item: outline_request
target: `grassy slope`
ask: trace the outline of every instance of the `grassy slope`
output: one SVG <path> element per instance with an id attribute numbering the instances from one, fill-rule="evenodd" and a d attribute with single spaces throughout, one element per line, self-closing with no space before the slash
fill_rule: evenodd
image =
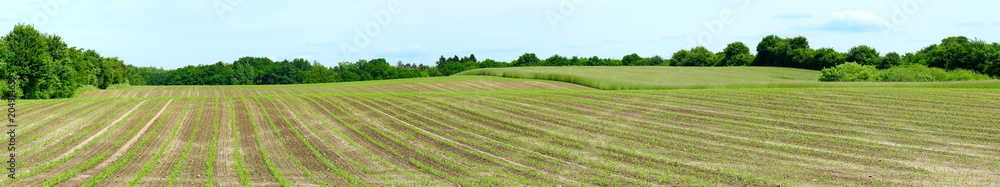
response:
<path id="1" fill-rule="evenodd" d="M 507 81 L 518 81 L 520 80 L 506 78 L 486 76 L 459 76 L 457 77 L 432 77 L 420 78 L 400 79 L 352 82 L 323 83 L 319 84 L 302 84 L 280 85 L 223 85 L 201 86 L 125 86 L 113 88 L 109 88 L 109 90 L 144 90 L 154 88 L 166 87 L 170 89 L 185 89 L 193 87 L 213 87 L 213 89 L 244 90 L 272 90 L 295 89 L 329 88 L 351 87 L 362 86 L 372 86 L 407 83 L 424 83 L 437 82 L 460 81 L 473 81 L 484 80 Z"/>
<path id="2" fill-rule="evenodd" d="M 86 90 L 78 94 L 77 98 L 98 98 L 117 97 L 121 98 L 140 97 L 174 97 L 205 96 L 245 96 L 268 95 L 313 94 L 338 93 L 369 93 L 392 92 L 439 92 L 443 91 L 452 92 L 482 91 L 523 90 L 592 90 L 592 88 L 576 84 L 546 80 L 519 79 L 488 76 L 454 76 L 452 77 L 440 77 L 351 82 L 316 84 L 272 85 L 231 85 L 195 86 L 117 86 L 104 90 Z"/>
<path id="3" fill-rule="evenodd" d="M 1000 88 L 1000 80 L 979 81 L 913 83 L 827 82 L 821 82 L 817 80 L 820 75 L 819 71 L 789 68 L 769 67 L 676 67 L 652 66 L 650 67 L 524 67 L 477 69 L 464 72 L 457 75 L 485 75 L 503 77 L 551 80 L 573 83 L 608 90 L 659 89 L 708 88 L 735 88 L 758 87 L 797 88 L 834 87 L 919 87 L 942 88 Z"/>

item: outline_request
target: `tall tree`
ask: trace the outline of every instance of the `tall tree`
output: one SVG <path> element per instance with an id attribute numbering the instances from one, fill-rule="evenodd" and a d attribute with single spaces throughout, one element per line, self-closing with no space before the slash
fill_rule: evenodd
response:
<path id="1" fill-rule="evenodd" d="M 333 69 L 325 67 L 317 62 L 314 62 L 309 71 L 303 72 L 306 74 L 305 79 L 302 83 L 329 83 L 336 82 L 336 77 L 339 75 Z"/>
<path id="2" fill-rule="evenodd" d="M 521 55 L 518 59 L 512 62 L 512 65 L 516 67 L 532 66 L 536 66 L 540 65 L 540 61 L 542 61 L 533 53 L 526 53 L 522 55 Z"/>
<path id="3" fill-rule="evenodd" d="M 11 70 L 9 72 L 15 73 L 22 78 L 19 88 L 24 93 L 24 97 L 30 99 L 46 99 L 50 98 L 56 90 L 51 83 L 59 82 L 51 56 L 49 52 L 48 39 L 31 25 L 17 24 L 3 39 L 10 53 L 5 61 Z"/>
<path id="4" fill-rule="evenodd" d="M 783 62 L 781 61 L 791 60 L 787 57 L 791 50 L 788 43 L 783 39 L 775 35 L 770 35 L 763 38 L 761 42 L 758 44 L 757 49 L 758 54 L 753 63 L 754 65 L 761 66 L 780 66 Z"/>
<path id="5" fill-rule="evenodd" d="M 788 39 L 786 39 L 789 44 L 791 49 L 793 50 L 806 48 L 810 48 L 809 42 L 808 42 L 807 38 L 806 38 L 802 36 L 799 36 L 794 38 Z"/>
<path id="6" fill-rule="evenodd" d="M 469 61 L 474 62 L 479 62 L 475 56 L 474 54 L 470 54 L 469 58 L 468 56 Z"/>
<path id="7" fill-rule="evenodd" d="M 821 48 L 814 51 L 813 54 L 812 63 L 807 64 L 804 68 L 808 69 L 819 70 L 826 68 L 830 68 L 845 63 L 846 56 L 842 53 L 838 52 L 831 48 Z"/>
<path id="8" fill-rule="evenodd" d="M 641 64 L 642 59 L 643 61 L 642 57 L 635 53 L 633 53 L 623 57 L 622 60 L 623 65 L 628 66 L 640 66 L 644 64 Z"/>
<path id="9" fill-rule="evenodd" d="M 961 69 L 972 70 L 988 74 L 992 76 L 998 76 L 998 74 L 991 73 L 991 64 L 1000 61 L 1000 52 L 992 45 L 979 40 L 971 41 L 964 37 L 950 37 L 942 40 L 941 44 L 932 49 L 926 53 L 926 62 L 929 67 L 938 67 L 946 69 Z"/>
<path id="10" fill-rule="evenodd" d="M 545 64 L 548 66 L 567 66 L 571 65 L 568 58 L 557 54 L 545 59 L 543 64 Z"/>
<path id="11" fill-rule="evenodd" d="M 713 53 L 704 47 L 699 46 L 688 50 L 683 50 L 679 51 L 673 55 L 672 59 L 676 66 L 713 66 L 717 64 L 718 60 L 715 53 Z"/>
<path id="12" fill-rule="evenodd" d="M 657 66 L 664 65 L 666 62 L 667 61 L 660 56 L 658 55 L 655 56 L 643 59 L 641 65 L 644 66 Z"/>
<path id="13" fill-rule="evenodd" d="M 846 61 L 851 62 L 855 62 L 861 65 L 875 65 L 880 62 L 880 56 L 877 50 L 866 45 L 862 45 L 851 48 L 847 54 Z"/>
<path id="14" fill-rule="evenodd" d="M 900 55 L 898 53 L 894 52 L 889 52 L 891 53 L 886 53 L 884 57 L 881 58 L 879 62 L 876 66 L 879 69 L 884 69 L 892 67 L 901 65 L 902 63 L 902 59 Z"/>
<path id="15" fill-rule="evenodd" d="M 727 45 L 727 47 L 723 51 L 724 56 L 722 56 L 719 62 L 721 66 L 738 66 L 747 65 L 747 62 L 743 62 L 746 60 L 746 56 L 741 56 L 740 58 L 736 58 L 737 56 L 744 55 L 750 55 L 749 49 L 744 43 L 740 42 L 735 42 Z"/>

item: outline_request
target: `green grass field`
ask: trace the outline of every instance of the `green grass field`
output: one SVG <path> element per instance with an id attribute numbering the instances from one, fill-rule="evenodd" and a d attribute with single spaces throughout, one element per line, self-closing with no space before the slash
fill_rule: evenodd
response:
<path id="1" fill-rule="evenodd" d="M 820 71 L 789 68 L 771 67 L 699 67 L 635 66 L 631 67 L 526 67 L 477 69 L 464 72 L 457 75 L 484 75 L 502 77 L 531 79 L 550 80 L 579 84 L 599 89 L 610 90 L 667 89 L 726 88 L 837 88 L 866 87 L 908 87 L 931 88 L 1000 88 L 1000 80 L 978 81 L 909 83 L 838 82 L 819 82 Z"/>
<path id="2" fill-rule="evenodd" d="M 25 101 L 20 105 L 23 143 L 19 180 L 0 179 L 0 186 L 166 186 L 459 186 L 921 186 L 996 186 L 1000 180 L 1000 115 L 1000 89 L 976 88 L 997 83 L 992 81 L 951 83 L 827 85 L 810 80 L 816 71 L 775 68 L 698 68 L 616 67 L 602 68 L 514 68 L 518 76 L 551 79 L 558 72 L 584 75 L 607 89 L 637 89 L 670 88 L 666 90 L 599 90 L 574 84 L 544 80 L 472 76 L 307 85 L 263 86 L 137 86 L 82 93 L 88 98 Z M 600 78 L 602 74 L 622 77 Z M 507 69 L 476 70 L 499 72 Z"/>

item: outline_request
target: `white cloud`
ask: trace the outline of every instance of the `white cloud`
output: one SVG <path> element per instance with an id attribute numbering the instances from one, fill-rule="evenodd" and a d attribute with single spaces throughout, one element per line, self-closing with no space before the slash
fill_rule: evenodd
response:
<path id="1" fill-rule="evenodd" d="M 883 18 L 869 11 L 857 10 L 843 10 L 831 14 L 832 19 L 823 22 L 823 24 L 805 28 L 801 30 L 815 30 L 828 31 L 842 33 L 861 33 L 874 32 L 880 30 L 880 25 L 885 23 Z"/>

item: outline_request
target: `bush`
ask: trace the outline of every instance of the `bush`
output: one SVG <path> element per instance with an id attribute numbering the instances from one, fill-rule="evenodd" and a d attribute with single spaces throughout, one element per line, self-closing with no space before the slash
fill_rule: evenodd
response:
<path id="1" fill-rule="evenodd" d="M 939 68 L 930 68 L 924 65 L 916 64 L 902 65 L 883 70 L 876 70 L 874 66 L 864 66 L 853 63 L 848 63 L 832 68 L 822 69 L 823 74 L 820 78 L 820 81 L 830 81 L 853 82 L 863 81 L 876 82 L 924 82 L 947 81 L 984 80 L 990 79 L 989 76 L 969 70 L 958 69 L 949 71 Z"/>
<path id="2" fill-rule="evenodd" d="M 991 79 L 991 77 L 987 75 L 978 73 L 976 71 L 960 69 L 956 69 L 949 72 L 944 80 L 945 81 L 950 81 L 973 80 L 986 80 Z"/>
<path id="3" fill-rule="evenodd" d="M 849 82 L 867 82 L 876 80 L 874 74 L 877 70 L 874 66 L 863 66 L 853 62 L 842 64 L 832 68 L 828 68 L 821 70 L 822 74 L 819 81 L 832 82 L 830 81 Z"/>

